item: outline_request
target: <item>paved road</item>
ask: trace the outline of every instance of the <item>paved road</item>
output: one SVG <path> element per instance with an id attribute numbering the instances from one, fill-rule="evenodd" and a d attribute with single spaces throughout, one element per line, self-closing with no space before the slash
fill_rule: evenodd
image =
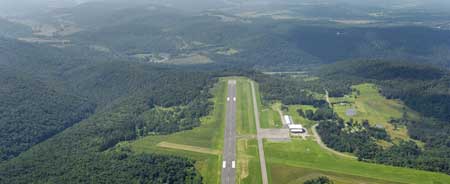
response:
<path id="1" fill-rule="evenodd" d="M 223 156 L 222 169 L 221 184 L 234 184 L 236 180 L 236 168 L 235 170 L 236 164 L 236 99 L 236 85 L 236 81 L 231 79 L 228 83 L 228 91 L 226 113 L 226 121 L 224 137 L 224 145 Z"/>
<path id="2" fill-rule="evenodd" d="M 262 179 L 263 184 L 268 184 L 268 180 L 267 173 L 265 157 L 263 146 L 263 138 L 261 134 L 261 130 L 260 126 L 259 115 L 258 107 L 257 103 L 255 89 L 254 84 L 255 83 L 251 82 L 252 92 L 253 102 L 255 119 L 257 130 L 258 152 L 259 150 L 260 163 Z"/>
<path id="3" fill-rule="evenodd" d="M 328 104 L 330 108 L 334 108 L 333 107 L 330 101 L 329 97 L 329 93 L 325 88 L 325 94 L 326 92 L 325 96 L 326 94 L 325 99 Z"/>

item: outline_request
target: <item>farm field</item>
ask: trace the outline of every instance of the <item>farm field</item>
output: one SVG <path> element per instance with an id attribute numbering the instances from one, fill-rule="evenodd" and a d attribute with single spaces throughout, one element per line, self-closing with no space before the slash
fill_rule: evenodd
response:
<path id="1" fill-rule="evenodd" d="M 227 80 L 223 77 L 215 86 L 212 90 L 214 96 L 211 100 L 214 104 L 214 109 L 209 116 L 202 118 L 201 126 L 193 129 L 193 130 L 184 131 L 168 135 L 147 136 L 135 141 L 127 142 L 123 142 L 116 146 L 118 149 L 123 148 L 129 148 L 137 153 L 153 153 L 168 154 L 180 156 L 186 156 L 192 159 L 196 160 L 196 167 L 203 177 L 203 181 L 206 183 L 220 183 L 221 159 L 221 154 L 223 146 L 223 139 L 225 115 L 225 108 L 227 89 Z M 191 150 L 193 149 L 197 149 L 197 151 Z"/>
<path id="2" fill-rule="evenodd" d="M 304 140 L 293 139 L 292 142 L 265 142 L 264 145 L 266 157 L 271 183 L 299 183 L 312 178 L 325 175 L 334 180 L 339 184 L 366 183 L 403 183 L 438 184 L 450 183 L 450 176 L 443 174 L 404 168 L 395 167 L 361 162 L 332 154 L 322 148 L 311 138 Z"/>
<path id="3" fill-rule="evenodd" d="M 419 114 L 409 109 L 400 101 L 387 99 L 380 94 L 378 88 L 372 84 L 362 84 L 353 86 L 353 89 L 360 92 L 354 92 L 350 95 L 340 98 L 330 98 L 330 100 L 336 113 L 342 118 L 347 121 L 351 119 L 361 122 L 366 119 L 370 122 L 372 126 L 381 126 L 386 129 L 393 140 L 406 140 L 410 139 L 407 132 L 407 128 L 404 126 L 400 126 L 396 127 L 388 122 L 393 118 L 401 118 L 406 111 L 407 116 L 414 119 L 418 119 Z M 348 116 L 347 111 L 350 109 L 355 109 L 356 114 L 352 116 Z"/>

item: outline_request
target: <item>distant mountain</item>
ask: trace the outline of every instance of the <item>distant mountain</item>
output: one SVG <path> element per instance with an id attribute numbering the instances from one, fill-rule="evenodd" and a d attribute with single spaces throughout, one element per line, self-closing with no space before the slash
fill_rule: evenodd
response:
<path id="1" fill-rule="evenodd" d="M 11 22 L 5 19 L 0 18 L 0 37 L 7 37 L 12 38 L 23 37 L 28 36 L 32 34 L 32 31 L 30 27 L 16 23 Z"/>

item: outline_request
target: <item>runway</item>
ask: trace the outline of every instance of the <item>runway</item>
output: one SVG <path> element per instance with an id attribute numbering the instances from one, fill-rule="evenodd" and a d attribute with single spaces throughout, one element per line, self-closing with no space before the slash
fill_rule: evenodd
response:
<path id="1" fill-rule="evenodd" d="M 240 99 L 236 99 L 236 81 L 231 79 L 228 83 L 228 93 L 226 101 L 226 120 L 224 136 L 224 143 L 223 154 L 222 169 L 221 184 L 234 184 L 236 179 L 236 137 L 236 101 Z"/>

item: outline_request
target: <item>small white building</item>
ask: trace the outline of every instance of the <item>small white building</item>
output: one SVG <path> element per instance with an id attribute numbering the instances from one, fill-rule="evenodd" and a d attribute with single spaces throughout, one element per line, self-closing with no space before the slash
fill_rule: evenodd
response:
<path id="1" fill-rule="evenodd" d="M 301 124 L 290 124 L 289 126 L 288 124 L 289 130 L 292 134 L 293 133 L 305 133 L 305 130 Z"/>
<path id="2" fill-rule="evenodd" d="M 292 118 L 288 115 L 284 115 L 284 119 L 286 124 L 289 125 L 293 124 Z"/>

